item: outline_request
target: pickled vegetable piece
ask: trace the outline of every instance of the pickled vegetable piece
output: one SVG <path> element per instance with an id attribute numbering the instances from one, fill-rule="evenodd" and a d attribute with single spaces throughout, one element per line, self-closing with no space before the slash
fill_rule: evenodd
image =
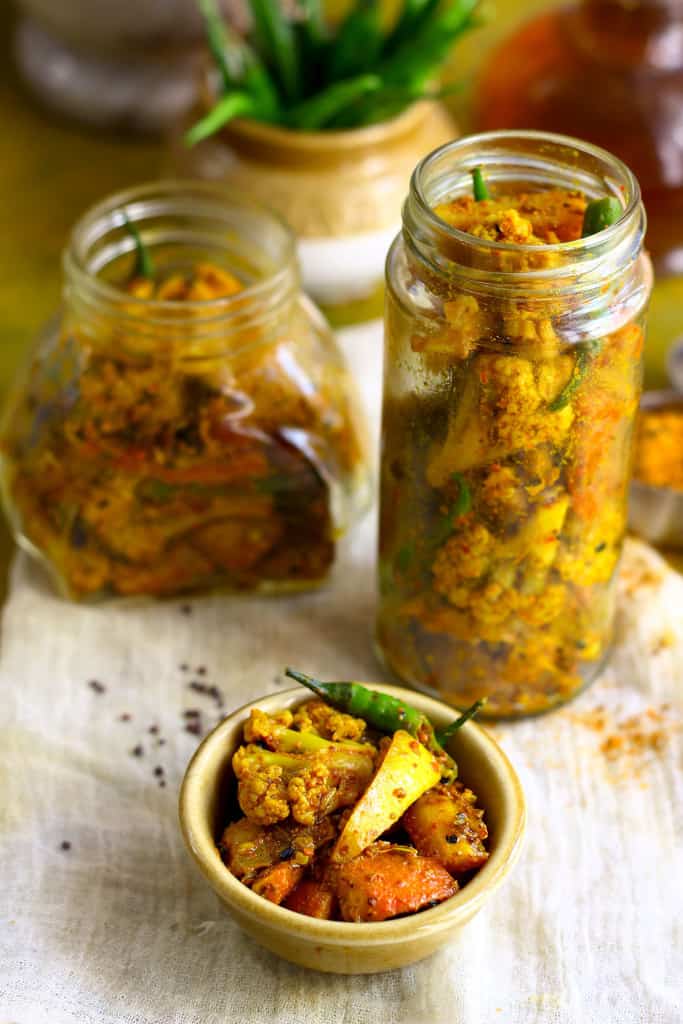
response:
<path id="1" fill-rule="evenodd" d="M 353 922 L 378 922 L 440 903 L 457 892 L 458 884 L 437 860 L 419 855 L 412 849 L 380 841 L 368 847 L 363 853 L 342 865 L 336 875 L 336 890 L 343 920 Z"/>
<path id="2" fill-rule="evenodd" d="M 330 818 L 325 818 L 311 827 L 302 826 L 293 820 L 267 828 L 245 816 L 226 827 L 219 845 L 224 860 L 233 874 L 248 885 L 262 876 L 263 871 L 282 861 L 292 860 L 303 867 L 312 860 L 317 850 L 336 837 L 336 829 Z"/>
<path id="3" fill-rule="evenodd" d="M 476 796 L 459 782 L 446 786 L 438 786 L 423 794 L 406 812 L 402 820 L 402 824 L 419 853 L 434 858 L 454 876 L 482 867 L 489 855 L 484 844 L 489 832 L 483 820 L 483 811 L 476 807 Z"/>
<path id="4" fill-rule="evenodd" d="M 303 879 L 286 899 L 285 906 L 291 910 L 315 918 L 329 920 L 334 916 L 336 897 L 334 892 L 328 885 L 323 882 L 312 879 Z"/>
<path id="5" fill-rule="evenodd" d="M 299 733 L 271 720 L 263 712 L 255 711 L 245 729 L 245 737 L 258 740 L 238 748 L 232 759 L 233 770 L 238 780 L 238 800 L 245 815 L 261 825 L 274 824 L 290 816 L 304 825 L 312 825 L 341 808 L 353 805 L 366 786 L 372 776 L 376 751 L 370 744 L 360 744 L 353 741 L 329 742 L 312 733 Z M 276 748 L 264 749 L 260 744 L 264 738 Z"/>
<path id="6" fill-rule="evenodd" d="M 285 861 L 267 869 L 252 885 L 252 891 L 275 904 L 280 904 L 296 887 L 303 873 L 303 866 L 293 861 Z"/>
<path id="7" fill-rule="evenodd" d="M 438 782 L 441 776 L 440 766 L 435 756 L 406 731 L 398 730 L 394 734 L 372 781 L 354 807 L 341 833 L 332 853 L 332 861 L 339 863 L 356 857 L 368 846 L 400 818 L 403 813 L 419 796 Z"/>

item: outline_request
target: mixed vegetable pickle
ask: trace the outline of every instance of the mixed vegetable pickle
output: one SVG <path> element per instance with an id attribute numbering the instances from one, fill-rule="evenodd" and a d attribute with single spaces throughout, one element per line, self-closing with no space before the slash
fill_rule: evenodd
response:
<path id="1" fill-rule="evenodd" d="M 428 718 L 398 699 L 352 683 L 322 684 L 291 669 L 286 673 L 323 696 L 271 715 L 254 708 L 244 726 L 243 743 L 231 758 L 237 785 L 237 802 L 243 815 L 230 822 L 223 832 L 218 846 L 229 870 L 259 896 L 298 912 L 316 918 L 357 922 L 377 922 L 430 907 L 453 895 L 487 860 L 487 828 L 475 794 L 457 779 L 457 765 L 442 747 Z M 479 710 L 474 706 L 444 731 L 447 739 Z M 366 717 L 348 713 L 350 707 L 365 707 Z"/>
<path id="2" fill-rule="evenodd" d="M 248 284 L 227 268 L 206 260 L 152 258 L 132 224 L 124 218 L 135 245 L 132 276 L 128 263 L 115 285 L 122 293 L 115 315 L 73 312 L 36 354 L 23 389 L 14 396 L 5 418 L 2 442 L 5 498 L 20 535 L 48 561 L 66 594 L 76 599 L 118 595 L 168 595 L 204 589 L 298 588 L 323 579 L 333 561 L 338 524 L 333 513 L 333 497 L 352 495 L 364 473 L 364 451 L 346 371 L 339 357 L 296 300 L 291 311 L 254 310 Z M 223 333 L 220 317 L 229 309 Z"/>
<path id="3" fill-rule="evenodd" d="M 380 600 L 377 641 L 384 660 L 402 680 L 433 690 L 458 707 L 488 695 L 487 714 L 502 716 L 541 712 L 569 698 L 597 670 L 610 641 L 614 609 L 614 576 L 624 536 L 632 431 L 641 385 L 642 309 L 610 333 L 576 340 L 564 338 L 560 321 L 567 310 L 567 299 L 540 303 L 507 298 L 503 289 L 475 293 L 445 274 L 434 274 L 427 286 L 442 312 L 434 319 L 421 318 L 389 293 L 387 313 L 380 539 Z M 570 242 L 608 227 L 621 215 L 622 205 L 614 196 L 590 201 L 581 192 L 562 189 L 495 191 L 478 170 L 473 173 L 473 195 L 463 194 L 434 208 L 439 220 L 476 240 L 507 243 L 492 254 L 501 275 L 553 266 L 557 250 L 543 251 L 543 246 Z"/>

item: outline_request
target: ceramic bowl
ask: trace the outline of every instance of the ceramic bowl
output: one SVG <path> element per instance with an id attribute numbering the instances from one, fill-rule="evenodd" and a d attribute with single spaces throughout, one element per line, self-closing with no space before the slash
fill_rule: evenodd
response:
<path id="1" fill-rule="evenodd" d="M 311 697 L 299 687 L 251 702 L 228 716 L 203 740 L 187 768 L 180 793 L 180 822 L 186 845 L 225 909 L 233 916 L 247 934 L 269 950 L 294 963 L 320 971 L 344 974 L 381 972 L 419 961 L 449 942 L 499 888 L 518 857 L 525 824 L 525 801 L 517 775 L 502 750 L 483 728 L 471 722 L 466 724 L 450 742 L 449 750 L 458 763 L 460 778 L 476 792 L 485 811 L 490 835 L 488 862 L 457 894 L 440 905 L 413 915 L 377 923 L 330 922 L 307 917 L 273 904 L 255 894 L 232 875 L 222 861 L 216 843 L 226 823 L 228 801 L 234 786 L 230 758 L 242 739 L 242 727 L 252 708 L 258 707 L 269 713 L 298 704 Z M 453 719 L 453 708 L 427 697 L 401 688 L 373 683 L 373 688 L 398 697 L 425 712 L 438 729 Z"/>
<path id="2" fill-rule="evenodd" d="M 666 487 L 647 484 L 637 479 L 633 479 L 630 486 L 629 503 L 629 528 L 654 545 L 683 549 L 683 492 Z M 683 409 L 683 395 L 675 390 L 645 391 L 640 402 L 642 409 Z"/>

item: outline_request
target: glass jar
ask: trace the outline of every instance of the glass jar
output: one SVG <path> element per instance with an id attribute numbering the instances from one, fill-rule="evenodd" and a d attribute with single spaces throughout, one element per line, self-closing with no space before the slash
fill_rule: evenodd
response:
<path id="1" fill-rule="evenodd" d="M 487 133 L 463 139 L 432 153 L 415 169 L 402 230 L 388 256 L 380 530 L 380 595 L 377 639 L 382 658 L 401 679 L 461 707 L 486 696 L 489 716 L 516 716 L 544 711 L 570 698 L 596 674 L 608 651 L 614 618 L 616 570 L 624 536 L 633 421 L 638 407 L 645 308 L 651 287 L 651 266 L 642 252 L 645 217 L 637 181 L 625 165 L 605 151 L 567 137 L 524 131 Z M 592 236 L 543 246 L 487 240 L 450 227 L 432 208 L 471 190 L 475 165 L 498 194 L 549 189 L 580 190 L 589 199 L 609 192 L 622 200 L 623 213 L 618 223 Z"/>
<path id="2" fill-rule="evenodd" d="M 235 203 L 221 186 L 196 183 L 160 183 L 117 194 L 91 209 L 75 226 L 64 256 L 64 311 L 41 335 L 27 368 L 10 395 L 1 429 L 3 497 L 19 543 L 49 566 L 63 592 L 74 599 L 140 594 L 159 596 L 206 589 L 295 590 L 322 582 L 333 561 L 336 542 L 367 502 L 369 488 L 364 429 L 355 391 L 331 332 L 314 306 L 300 293 L 293 236 L 269 211 Z M 157 285 L 131 274 L 137 244 L 125 217 L 135 226 L 153 261 Z M 213 281 L 229 283 L 226 293 L 214 298 Z"/>

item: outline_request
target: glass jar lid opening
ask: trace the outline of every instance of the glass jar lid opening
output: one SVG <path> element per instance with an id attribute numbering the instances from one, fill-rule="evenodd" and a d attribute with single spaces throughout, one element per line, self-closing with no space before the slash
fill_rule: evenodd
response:
<path id="1" fill-rule="evenodd" d="M 495 280 L 504 289 L 533 281 L 561 286 L 569 271 L 594 276 L 609 276 L 627 266 L 639 253 L 645 228 L 645 216 L 637 180 L 625 164 L 605 150 L 567 136 L 534 131 L 494 131 L 463 137 L 429 154 L 415 169 L 404 211 L 404 231 L 411 246 L 433 269 Z M 472 192 L 472 171 L 479 166 L 489 186 L 499 194 L 557 189 L 583 193 L 589 200 L 607 195 L 616 196 L 624 209 L 618 222 L 594 235 L 569 241 L 537 245 L 487 239 L 473 236 L 449 224 L 435 213 L 436 206 Z"/>
<path id="2" fill-rule="evenodd" d="M 232 323 L 241 326 L 262 319 L 293 294 L 299 284 L 294 239 L 289 229 L 273 212 L 252 202 L 237 201 L 225 187 L 215 183 L 168 181 L 140 186 L 111 196 L 89 210 L 75 225 L 63 257 L 68 300 L 87 311 L 133 323 L 138 319 L 149 326 L 178 328 L 184 322 L 191 323 L 195 337 L 198 329 L 229 331 Z M 140 297 L 129 292 L 124 285 L 135 276 L 136 232 L 151 258 L 157 277 L 190 273 L 195 265 L 209 262 L 237 277 L 243 287 L 233 295 L 206 299 L 181 300 Z"/>

